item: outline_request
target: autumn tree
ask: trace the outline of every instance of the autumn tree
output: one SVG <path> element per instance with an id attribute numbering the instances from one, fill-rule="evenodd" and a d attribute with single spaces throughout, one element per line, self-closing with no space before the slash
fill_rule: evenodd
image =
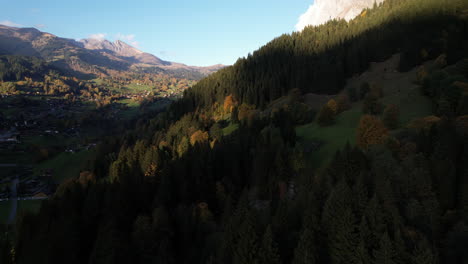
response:
<path id="1" fill-rule="evenodd" d="M 179 157 L 183 156 L 183 154 L 185 154 L 189 148 L 189 142 L 188 138 L 184 136 L 182 138 L 177 146 L 177 148 L 176 150 Z"/>
<path id="2" fill-rule="evenodd" d="M 6 82 L 1 84 L 0 85 L 0 92 L 2 93 L 13 94 L 17 92 L 17 88 L 15 83 L 11 82 Z"/>
<path id="3" fill-rule="evenodd" d="M 327 102 L 327 106 L 332 110 L 335 115 L 337 114 L 339 109 L 338 106 L 337 101 L 333 100 L 335 99 L 331 99 Z"/>
<path id="4" fill-rule="evenodd" d="M 363 149 L 367 149 L 370 145 L 383 144 L 388 135 L 388 132 L 384 125 L 382 121 L 375 117 L 370 115 L 364 115 L 360 120 L 356 135 L 357 145 Z"/>
<path id="5" fill-rule="evenodd" d="M 200 143 L 207 142 L 209 138 L 208 132 L 203 131 L 199 130 L 198 130 L 192 134 L 190 138 L 190 143 L 193 147 L 196 143 Z"/>
<path id="6" fill-rule="evenodd" d="M 231 113 L 234 106 L 235 107 L 237 104 L 237 102 L 232 94 L 227 96 L 226 95 L 223 106 L 224 112 L 229 113 Z"/>

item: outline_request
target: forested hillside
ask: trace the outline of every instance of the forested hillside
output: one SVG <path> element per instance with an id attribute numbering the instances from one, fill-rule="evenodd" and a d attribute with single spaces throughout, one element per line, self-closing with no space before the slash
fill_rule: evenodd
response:
<path id="1" fill-rule="evenodd" d="M 165 112 L 142 118 L 126 134 L 107 137 L 98 146 L 95 160 L 77 177 L 62 184 L 53 198 L 43 202 L 40 213 L 23 215 L 1 243 L 0 259 L 2 263 L 221 263 L 229 264 L 316 263 L 467 263 L 468 227 L 468 47 L 468 2 L 460 0 L 387 0 L 380 6 L 367 10 L 350 22 L 334 21 L 277 38 L 249 56 L 199 82 Z M 369 69 L 370 63 L 386 61 L 391 58 L 397 58 L 397 68 Z M 373 69 L 382 78 L 370 79 Z M 324 99 L 327 103 L 316 105 Z"/>
<path id="2" fill-rule="evenodd" d="M 245 58 L 239 59 L 236 64 L 206 78 L 188 92 L 185 98 L 188 109 L 192 110 L 197 107 L 208 106 L 216 102 L 222 102 L 226 96 L 232 94 L 242 102 L 262 107 L 296 87 L 303 93 L 335 94 L 342 89 L 346 79 L 366 69 L 371 61 L 380 61 L 398 52 L 403 53 L 400 70 L 407 70 L 427 59 L 436 57 L 442 53 L 447 53 L 449 62 L 453 63 L 461 55 L 460 53 L 467 44 L 462 33 L 464 28 L 456 13 L 461 11 L 454 6 L 461 5 L 464 1 L 439 0 L 403 1 L 385 1 L 380 8 L 365 11 L 355 19 L 348 23 L 344 20 L 328 22 L 326 25 L 318 27 L 306 27 L 303 31 L 280 36 Z"/>

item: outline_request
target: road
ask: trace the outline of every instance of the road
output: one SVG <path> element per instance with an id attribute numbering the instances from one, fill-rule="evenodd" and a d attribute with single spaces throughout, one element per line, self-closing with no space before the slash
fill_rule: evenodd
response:
<path id="1" fill-rule="evenodd" d="M 19 182 L 19 180 L 18 175 L 11 183 L 11 196 L 10 202 L 11 200 L 12 204 L 10 211 L 9 217 L 7 223 L 9 224 L 13 224 L 16 218 L 18 202 L 17 190 L 17 186 Z"/>
<path id="2" fill-rule="evenodd" d="M 15 164 L 0 164 L 0 167 L 16 167 L 19 165 Z"/>

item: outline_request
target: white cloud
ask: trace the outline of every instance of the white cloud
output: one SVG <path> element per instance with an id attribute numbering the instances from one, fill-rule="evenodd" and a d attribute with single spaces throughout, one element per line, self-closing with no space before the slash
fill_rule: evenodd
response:
<path id="1" fill-rule="evenodd" d="M 103 40 L 105 39 L 107 34 L 105 33 L 95 33 L 97 34 L 92 34 L 87 37 L 90 39 Z"/>
<path id="2" fill-rule="evenodd" d="M 44 24 L 37 24 L 33 26 L 37 28 L 39 29 L 42 29 L 46 27 L 46 25 Z"/>
<path id="3" fill-rule="evenodd" d="M 14 27 L 23 27 L 23 25 L 7 20 L 3 20 L 5 21 L 0 21 L 0 24 L 7 26 Z"/>
<path id="4" fill-rule="evenodd" d="M 350 20 L 360 14 L 363 9 L 374 6 L 373 5 L 375 1 L 378 4 L 385 0 L 315 0 L 313 4 L 309 7 L 307 11 L 299 17 L 299 21 L 296 25 L 296 30 L 301 31 L 305 27 L 309 25 L 317 26 L 325 23 L 329 20 L 336 18 Z"/>
<path id="5" fill-rule="evenodd" d="M 126 35 L 125 34 L 117 33 L 114 38 L 125 42 L 131 45 L 132 46 L 137 47 L 139 46 L 139 42 L 135 40 L 135 36 L 134 34 L 130 34 Z"/>

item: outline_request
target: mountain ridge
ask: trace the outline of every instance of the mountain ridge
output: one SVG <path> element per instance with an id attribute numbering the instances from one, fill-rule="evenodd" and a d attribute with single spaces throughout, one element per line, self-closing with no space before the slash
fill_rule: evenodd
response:
<path id="1" fill-rule="evenodd" d="M 38 57 L 55 64 L 64 69 L 89 74 L 98 74 L 111 75 L 113 71 L 124 71 L 133 70 L 139 68 L 169 71 L 178 71 L 182 70 L 196 72 L 203 75 L 207 75 L 226 66 L 223 65 L 215 65 L 206 67 L 190 66 L 181 63 L 165 61 L 152 54 L 144 52 L 128 44 L 121 40 L 117 40 L 113 42 L 103 39 L 83 39 L 78 41 L 73 39 L 62 38 L 47 32 L 43 32 L 35 28 L 19 28 L 2 25 L 0 25 L 0 54 L 5 55 L 12 55 L 31 56 Z"/>

